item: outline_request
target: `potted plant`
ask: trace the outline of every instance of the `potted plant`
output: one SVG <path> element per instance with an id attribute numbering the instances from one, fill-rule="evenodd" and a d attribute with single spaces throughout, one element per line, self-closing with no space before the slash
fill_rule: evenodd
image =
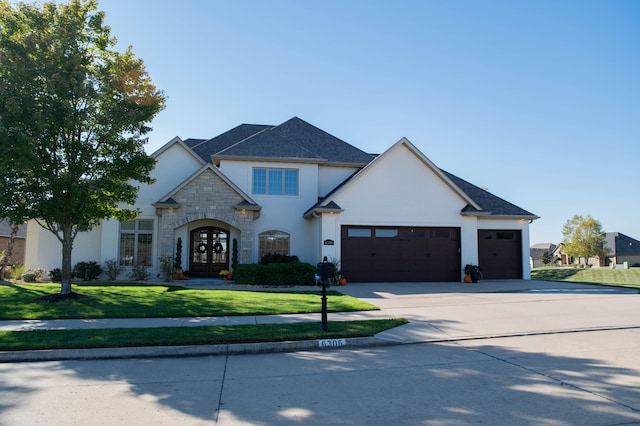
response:
<path id="1" fill-rule="evenodd" d="M 341 263 L 340 259 L 336 258 L 332 258 L 331 261 L 334 265 L 335 271 L 335 282 L 339 284 L 338 285 L 342 286 L 346 285 L 347 281 L 345 277 L 342 276 L 341 267 Z"/>
<path id="2" fill-rule="evenodd" d="M 224 280 L 228 280 L 229 279 L 230 271 L 228 270 L 224 270 L 224 269 L 219 272 L 219 276 L 223 278 Z"/>
<path id="3" fill-rule="evenodd" d="M 174 279 L 180 279 L 178 280 L 184 279 L 184 274 L 183 274 L 181 262 L 182 258 L 182 241 L 180 237 L 178 237 L 176 245 L 176 251 L 174 261 Z"/>
<path id="4" fill-rule="evenodd" d="M 480 277 L 480 268 L 476 265 L 471 264 L 467 264 L 464 269 L 465 277 L 464 282 L 467 283 L 474 282 L 472 283 L 477 283 Z"/>

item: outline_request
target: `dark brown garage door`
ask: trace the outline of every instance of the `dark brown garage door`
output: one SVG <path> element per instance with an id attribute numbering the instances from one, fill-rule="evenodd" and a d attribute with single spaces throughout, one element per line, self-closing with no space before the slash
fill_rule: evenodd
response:
<path id="1" fill-rule="evenodd" d="M 349 226 L 343 225 L 341 232 L 341 265 L 343 274 L 350 282 L 414 282 L 459 281 L 461 277 L 460 254 L 460 228 L 454 228 Z"/>
<path id="2" fill-rule="evenodd" d="M 521 230 L 479 230 L 478 235 L 479 265 L 482 271 L 483 279 L 522 279 L 522 273 Z"/>

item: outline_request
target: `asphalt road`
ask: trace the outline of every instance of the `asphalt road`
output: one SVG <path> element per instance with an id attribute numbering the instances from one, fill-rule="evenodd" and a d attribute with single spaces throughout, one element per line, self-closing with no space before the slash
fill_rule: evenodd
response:
<path id="1" fill-rule="evenodd" d="M 4 426 L 43 425 L 437 425 L 489 424 L 494 425 L 603 425 L 640 424 L 640 329 L 629 329 L 570 333 L 341 350 L 184 358 L 161 358 L 0 364 L 0 423 Z"/>

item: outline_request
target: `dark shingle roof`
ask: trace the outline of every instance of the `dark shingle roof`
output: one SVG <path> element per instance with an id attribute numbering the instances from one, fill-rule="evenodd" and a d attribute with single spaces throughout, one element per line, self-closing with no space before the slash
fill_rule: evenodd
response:
<path id="1" fill-rule="evenodd" d="M 12 227 L 6 220 L 0 220 L 0 237 L 9 237 L 11 233 Z M 22 239 L 26 237 L 26 224 L 21 224 L 18 229 L 18 231 L 16 235 L 17 238 L 21 238 Z"/>
<path id="2" fill-rule="evenodd" d="M 274 127 L 269 125 L 242 124 L 209 140 L 199 139 L 188 139 L 184 141 L 195 152 L 205 161 L 211 163 L 211 156 L 237 143 L 262 131 Z"/>
<path id="3" fill-rule="evenodd" d="M 611 249 L 611 254 L 616 256 L 625 255 L 640 255 L 640 241 L 634 239 L 626 235 L 622 234 L 618 232 L 610 232 L 605 234 L 605 246 Z"/>
<path id="4" fill-rule="evenodd" d="M 483 209 L 480 212 L 485 212 L 490 213 L 490 216 L 521 216 L 534 218 L 538 217 L 530 212 L 525 210 L 494 195 L 487 191 L 443 170 L 441 171 L 450 179 Z M 479 211 L 471 206 L 468 206 L 463 209 L 463 212 L 470 213 L 475 213 Z"/>
<path id="5" fill-rule="evenodd" d="M 238 143 L 216 153 L 216 158 L 231 157 L 240 157 L 274 159 L 302 159 L 312 161 L 365 165 L 372 160 L 372 156 L 357 148 L 298 118 L 294 117 L 282 124 L 253 135 Z"/>

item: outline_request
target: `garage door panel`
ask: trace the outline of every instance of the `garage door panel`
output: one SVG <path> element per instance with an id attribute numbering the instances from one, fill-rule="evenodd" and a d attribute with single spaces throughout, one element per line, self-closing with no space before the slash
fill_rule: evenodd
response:
<path id="1" fill-rule="evenodd" d="M 479 265 L 485 279 L 522 279 L 522 265 L 521 230 L 478 230 L 478 243 Z"/>
<path id="2" fill-rule="evenodd" d="M 355 226 L 344 225 L 342 229 L 342 249 L 341 258 L 343 275 L 353 282 L 410 282 L 433 281 L 458 281 L 460 277 L 460 228 L 377 227 Z"/>

